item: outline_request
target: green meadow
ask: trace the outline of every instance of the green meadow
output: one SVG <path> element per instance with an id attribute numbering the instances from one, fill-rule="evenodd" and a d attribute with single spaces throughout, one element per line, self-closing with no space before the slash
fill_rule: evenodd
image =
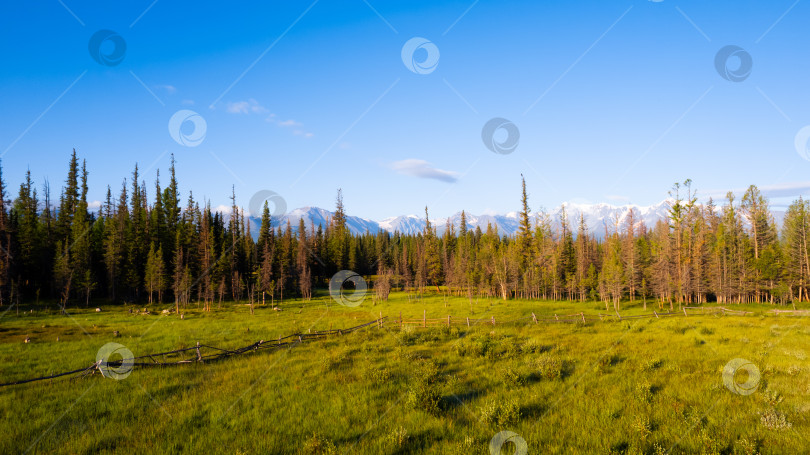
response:
<path id="1" fill-rule="evenodd" d="M 0 388 L 1 423 L 0 453 L 170 453 L 295 454 L 374 453 L 489 454 L 495 435 L 510 435 L 501 453 L 754 454 L 807 453 L 810 449 L 810 363 L 808 359 L 810 319 L 797 316 L 773 316 L 768 305 L 730 306 L 752 312 L 746 316 L 697 315 L 558 323 L 533 322 L 531 314 L 541 319 L 581 312 L 590 317 L 606 312 L 602 303 L 457 298 L 434 293 L 420 296 L 398 292 L 386 302 L 374 302 L 369 295 L 357 308 L 338 305 L 324 294 L 307 301 L 285 301 L 277 312 L 269 305 L 227 304 L 206 313 L 192 304 L 184 311 L 185 317 L 161 312 L 172 304 L 133 307 L 109 306 L 72 309 L 66 317 L 54 309 L 5 308 L 0 324 L 0 382 L 7 383 L 91 366 L 103 344 L 121 343 L 136 356 L 205 344 L 229 350 L 291 334 L 348 328 L 386 316 L 385 321 L 354 332 L 200 363 L 135 368 L 119 381 L 98 374 L 58 378 Z M 622 304 L 624 317 L 661 310 L 635 302 Z M 407 320 L 452 318 L 452 324 L 398 325 L 400 313 Z M 734 359 L 745 359 L 747 366 L 724 380 L 724 366 Z"/>

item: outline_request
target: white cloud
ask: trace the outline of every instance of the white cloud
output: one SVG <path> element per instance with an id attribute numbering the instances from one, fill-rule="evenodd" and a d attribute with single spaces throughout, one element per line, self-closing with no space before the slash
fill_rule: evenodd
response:
<path id="1" fill-rule="evenodd" d="M 451 183 L 457 181 L 458 177 L 458 173 L 453 171 L 449 171 L 436 168 L 432 166 L 425 160 L 413 159 L 407 159 L 392 163 L 392 168 L 400 174 L 412 176 L 420 178 L 433 179 Z"/>
<path id="2" fill-rule="evenodd" d="M 268 121 L 276 123 L 279 127 L 288 128 L 293 128 L 292 133 L 297 136 L 305 137 L 306 138 L 310 138 L 314 136 L 314 134 L 305 130 L 304 125 L 300 122 L 290 119 L 278 122 L 275 122 L 274 119 L 268 118 Z"/>
<path id="3" fill-rule="evenodd" d="M 166 93 L 170 95 L 174 94 L 177 90 L 175 86 L 169 85 L 164 85 L 166 84 L 162 85 L 156 85 L 155 88 L 166 91 Z"/>
<path id="4" fill-rule="evenodd" d="M 269 113 L 268 109 L 259 104 L 256 100 L 252 98 L 246 101 L 229 102 L 227 105 L 226 110 L 228 113 L 237 114 L 252 114 L 250 113 L 260 114 Z"/>
<path id="5" fill-rule="evenodd" d="M 186 99 L 181 101 L 181 104 L 189 106 L 194 105 L 195 103 L 194 101 L 189 99 Z"/>
<path id="6" fill-rule="evenodd" d="M 266 114 L 265 121 L 269 123 L 273 123 L 280 127 L 292 129 L 294 135 L 308 138 L 312 138 L 314 134 L 305 130 L 303 123 L 291 119 L 279 121 L 277 115 L 271 112 L 254 99 L 251 98 L 247 100 L 233 102 L 229 102 L 226 107 L 226 112 L 233 114 Z"/>
<path id="7" fill-rule="evenodd" d="M 764 197 L 771 198 L 796 198 L 810 194 L 810 181 L 804 182 L 797 182 L 769 185 L 757 186 Z M 706 198 L 711 197 L 716 201 L 725 199 L 729 190 L 709 190 L 705 192 L 699 192 L 698 195 Z M 748 188 L 734 189 L 730 191 L 738 198 L 742 196 Z"/>
<path id="8" fill-rule="evenodd" d="M 278 123 L 279 126 L 284 127 L 299 127 L 303 126 L 301 123 L 296 121 L 292 119 L 289 119 Z"/>

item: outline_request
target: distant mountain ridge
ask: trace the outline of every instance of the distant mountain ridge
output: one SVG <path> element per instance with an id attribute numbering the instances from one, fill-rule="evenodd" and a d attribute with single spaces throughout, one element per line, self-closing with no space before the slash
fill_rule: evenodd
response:
<path id="1" fill-rule="evenodd" d="M 658 220 L 666 218 L 668 206 L 666 200 L 651 206 L 596 204 L 585 204 L 565 203 L 550 212 L 546 212 L 555 228 L 560 225 L 564 207 L 571 230 L 575 232 L 582 214 L 591 234 L 602 237 L 606 226 L 612 227 L 616 218 L 623 225 L 631 209 L 635 209 L 637 222 L 643 222 L 649 227 L 653 227 Z M 381 230 L 392 233 L 397 232 L 404 234 L 416 234 L 425 230 L 425 218 L 415 215 L 402 215 L 377 221 L 350 215 L 347 218 L 347 225 L 352 234 L 361 234 L 367 232 L 375 233 Z M 290 211 L 280 217 L 273 219 L 274 228 L 286 226 L 288 221 L 293 229 L 297 229 L 302 218 L 307 229 L 327 226 L 335 212 L 317 207 L 302 207 Z M 484 232 L 490 224 L 502 235 L 514 235 L 519 229 L 519 212 L 509 212 L 505 214 L 483 215 L 466 214 L 468 230 L 480 227 Z M 446 229 L 448 218 L 436 218 L 430 220 L 439 235 L 443 234 Z M 460 225 L 461 212 L 457 212 L 449 217 L 450 223 L 457 231 Z M 253 225 L 257 228 L 261 220 L 256 217 L 250 217 Z M 532 223 L 537 220 L 538 213 L 532 212 Z"/>
<path id="2" fill-rule="evenodd" d="M 650 229 L 660 220 L 665 220 L 668 215 L 669 202 L 665 200 L 660 203 L 648 206 L 627 205 L 564 203 L 555 209 L 544 214 L 549 215 L 553 229 L 560 227 L 564 208 L 570 228 L 576 234 L 581 214 L 583 216 L 590 234 L 598 238 L 603 238 L 606 231 L 613 231 L 617 218 L 620 228 L 624 228 L 631 209 L 635 211 L 636 226 L 642 223 Z M 426 222 L 424 218 L 416 215 L 402 215 L 377 221 L 354 216 L 347 216 L 347 225 L 352 234 L 375 233 L 381 230 L 391 233 L 416 234 L 424 231 Z M 281 217 L 272 220 L 274 228 L 287 225 L 288 220 L 292 229 L 297 229 L 302 218 L 308 230 L 313 226 L 326 228 L 335 212 L 316 207 L 302 207 L 290 211 Z M 519 212 L 509 212 L 505 214 L 481 215 L 465 214 L 468 228 L 472 230 L 479 226 L 484 232 L 489 224 L 497 228 L 499 234 L 512 236 L 519 230 Z M 446 229 L 448 218 L 437 218 L 430 220 L 438 235 L 442 235 Z M 461 211 L 449 216 L 450 223 L 457 231 L 460 225 Z M 781 226 L 784 211 L 772 210 L 777 225 Z M 253 233 L 257 236 L 260 219 L 252 216 L 250 221 L 254 224 Z M 533 211 L 531 215 L 533 223 L 537 221 L 539 214 Z"/>

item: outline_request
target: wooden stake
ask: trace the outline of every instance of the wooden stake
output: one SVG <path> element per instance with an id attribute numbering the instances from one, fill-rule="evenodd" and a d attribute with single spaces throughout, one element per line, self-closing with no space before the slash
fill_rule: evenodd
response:
<path id="1" fill-rule="evenodd" d="M 688 316 L 686 310 L 686 308 L 683 308 L 684 315 L 687 316 Z"/>
<path id="2" fill-rule="evenodd" d="M 586 318 L 585 320 L 584 312 L 581 312 L 582 322 L 585 323 L 586 323 Z"/>
<path id="3" fill-rule="evenodd" d="M 423 327 L 426 327 L 426 310 L 423 310 Z"/>
<path id="4" fill-rule="evenodd" d="M 470 327 L 470 324 L 469 317 L 466 318 L 467 324 L 467 326 Z"/>
<path id="5" fill-rule="evenodd" d="M 491 319 L 492 325 L 495 326 L 496 324 L 494 316 L 492 316 Z"/>
<path id="6" fill-rule="evenodd" d="M 659 319 L 659 317 L 656 311 L 655 310 L 653 311 L 657 319 Z"/>
<path id="7" fill-rule="evenodd" d="M 200 345 L 199 341 L 197 341 L 196 346 L 197 360 L 198 362 L 202 361 L 201 356 L 200 349 Z"/>
<path id="8" fill-rule="evenodd" d="M 538 322 L 535 314 L 532 311 L 532 317 L 535 324 L 539 323 Z"/>
<path id="9" fill-rule="evenodd" d="M 451 324 L 451 318 L 449 314 L 447 318 L 447 322 L 448 328 L 449 328 Z"/>

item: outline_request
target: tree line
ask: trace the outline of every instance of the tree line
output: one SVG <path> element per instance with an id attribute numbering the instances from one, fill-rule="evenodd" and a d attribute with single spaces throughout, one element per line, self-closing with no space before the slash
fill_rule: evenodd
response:
<path id="1" fill-rule="evenodd" d="M 448 221 L 441 236 L 425 211 L 426 227 L 418 234 L 380 232 L 355 234 L 349 230 L 341 193 L 337 193 L 335 214 L 325 226 L 275 225 L 266 201 L 257 233 L 251 232 L 251 222 L 232 191 L 230 215 L 211 209 L 210 202 L 199 203 L 191 191 L 182 202 L 172 156 L 168 185 L 161 187 L 159 169 L 151 196 L 136 166 L 115 197 L 110 186 L 97 212 L 89 210 L 86 163 L 78 159 L 74 149 L 68 164 L 68 174 L 55 204 L 47 181 L 39 192 L 28 170 L 15 198 L 9 199 L 0 168 L 0 305 L 23 301 L 57 300 L 63 311 L 69 305 L 89 305 L 91 297 L 116 302 L 173 302 L 178 311 L 192 302 L 208 310 L 224 301 L 275 302 L 292 297 L 310 299 L 315 288 L 324 288 L 336 271 L 351 270 L 370 280 L 375 298 L 386 299 L 393 288 L 421 293 L 430 290 L 472 298 L 482 296 L 501 298 L 599 300 L 618 311 L 626 300 L 652 301 L 660 307 L 710 302 L 783 304 L 808 300 L 809 266 L 810 205 L 800 197 L 787 210 L 781 230 L 777 229 L 767 200 L 755 185 L 750 186 L 738 202 L 730 191 L 723 206 L 698 202 L 690 180 L 675 185 L 669 193 L 667 218 L 647 227 L 635 211 L 604 224 L 604 236 L 593 235 L 583 216 L 570 221 L 564 209 L 555 223 L 547 212 L 532 215 L 523 178 L 518 232 L 512 236 L 499 234 L 497 226 L 468 228 L 464 211 L 458 227 Z"/>

